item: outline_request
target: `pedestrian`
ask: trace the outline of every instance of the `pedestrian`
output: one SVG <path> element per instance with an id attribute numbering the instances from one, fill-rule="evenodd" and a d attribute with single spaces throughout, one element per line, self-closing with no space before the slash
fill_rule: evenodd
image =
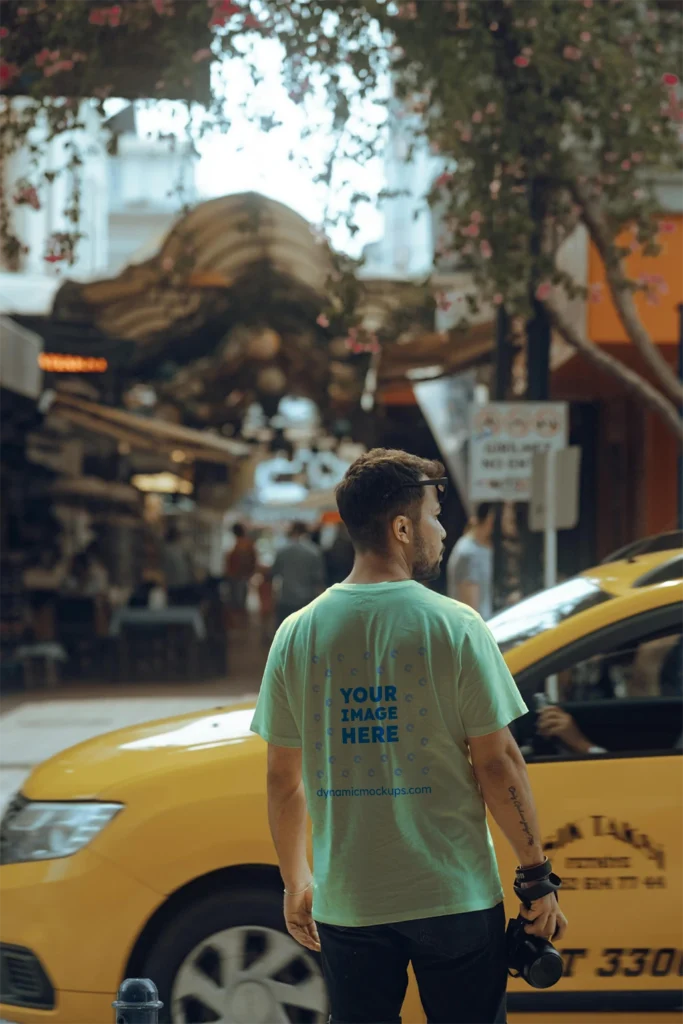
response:
<path id="1" fill-rule="evenodd" d="M 168 604 L 176 606 L 188 606 L 196 603 L 196 583 L 192 558 L 184 540 L 175 524 L 171 524 L 167 530 L 162 561 L 168 599 Z"/>
<path id="2" fill-rule="evenodd" d="M 232 528 L 235 539 L 235 544 L 226 557 L 226 577 L 229 585 L 230 605 L 233 616 L 241 626 L 246 624 L 246 613 L 249 582 L 257 567 L 256 549 L 253 541 L 248 535 L 243 523 L 236 522 Z"/>
<path id="3" fill-rule="evenodd" d="M 397 451 L 374 449 L 355 461 L 337 489 L 337 504 L 357 554 L 352 574 L 284 623 L 273 641 L 251 729 L 268 741 L 268 804 L 270 825 L 285 888 L 284 911 L 288 932 L 308 949 L 321 951 L 333 1022 L 398 1022 L 408 980 L 407 967 L 412 963 L 427 1019 L 435 1024 L 470 1024 L 503 1020 L 507 972 L 503 894 L 486 819 L 487 806 L 524 867 L 548 870 L 524 760 L 507 726 L 527 711 L 491 633 L 476 612 L 421 585 L 439 574 L 446 534 L 438 518 L 446 481 L 442 464 Z M 561 937 L 567 924 L 552 893 L 532 902 L 526 929 L 536 935 Z M 307 859 L 307 810 L 313 822 L 313 874 Z"/>
<path id="4" fill-rule="evenodd" d="M 306 523 L 298 521 L 291 525 L 288 542 L 277 552 L 271 571 L 272 577 L 278 584 L 276 603 L 276 623 L 278 628 L 286 618 L 306 606 L 321 593 L 325 585 L 325 566 L 323 554 L 318 546 L 309 538 Z"/>
<path id="5" fill-rule="evenodd" d="M 485 503 L 478 506 L 468 525 L 468 529 L 455 545 L 447 564 L 447 587 L 449 596 L 468 605 L 479 613 L 485 621 L 493 615 L 493 558 L 492 537 L 495 520 L 495 513 L 490 504 Z"/>

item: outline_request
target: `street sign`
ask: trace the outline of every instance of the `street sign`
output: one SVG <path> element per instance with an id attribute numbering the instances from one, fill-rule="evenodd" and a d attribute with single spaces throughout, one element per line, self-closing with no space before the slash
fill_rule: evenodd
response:
<path id="1" fill-rule="evenodd" d="M 568 405 L 563 402 L 502 402 L 470 406 L 469 488 L 471 502 L 494 501 L 528 502 L 531 496 L 532 456 L 537 452 L 558 451 L 566 447 L 568 438 Z"/>
<path id="2" fill-rule="evenodd" d="M 579 485 L 581 450 L 577 445 L 557 451 L 554 455 L 554 486 L 550 489 L 554 495 L 554 515 L 548 524 L 546 515 L 547 503 L 546 499 L 547 489 L 548 452 L 538 452 L 533 455 L 531 494 L 529 513 L 529 529 L 535 532 L 544 531 L 548 525 L 555 530 L 572 529 L 577 525 L 579 517 Z"/>

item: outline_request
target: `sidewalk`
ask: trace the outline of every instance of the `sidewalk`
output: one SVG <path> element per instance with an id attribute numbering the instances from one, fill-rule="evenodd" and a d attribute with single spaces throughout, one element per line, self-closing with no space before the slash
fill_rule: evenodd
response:
<path id="1" fill-rule="evenodd" d="M 3 697 L 3 712 L 0 716 L 0 810 L 19 788 L 33 767 L 62 750 L 103 733 L 161 718 L 253 700 L 258 692 L 265 653 L 250 629 L 233 647 L 230 678 L 194 684 L 182 683 L 134 684 L 72 684 L 53 690 L 30 691 Z"/>

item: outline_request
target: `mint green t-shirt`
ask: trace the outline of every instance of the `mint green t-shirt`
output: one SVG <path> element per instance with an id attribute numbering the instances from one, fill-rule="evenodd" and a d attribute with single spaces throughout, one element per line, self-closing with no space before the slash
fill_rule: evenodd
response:
<path id="1" fill-rule="evenodd" d="M 337 584 L 282 624 L 272 645 L 251 729 L 272 744 L 302 748 L 303 775 L 308 808 L 313 824 L 314 918 L 324 923 L 355 927 L 473 911 L 493 907 L 503 896 L 483 801 L 471 769 L 466 739 L 498 731 L 527 711 L 492 635 L 477 613 L 412 581 L 363 585 Z"/>

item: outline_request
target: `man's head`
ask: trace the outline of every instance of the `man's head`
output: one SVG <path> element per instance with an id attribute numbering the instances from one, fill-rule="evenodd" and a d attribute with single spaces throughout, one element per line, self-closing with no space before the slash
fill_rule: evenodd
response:
<path id="1" fill-rule="evenodd" d="M 347 528 L 357 555 L 372 554 L 385 558 L 398 558 L 408 566 L 414 579 L 433 579 L 439 575 L 446 533 L 438 519 L 442 487 L 430 482 L 444 478 L 444 467 L 440 462 L 423 459 L 399 450 L 374 449 L 353 462 L 335 491 L 340 515 Z"/>
<path id="2" fill-rule="evenodd" d="M 489 541 L 492 535 L 495 523 L 495 509 L 491 503 L 481 503 L 475 509 L 470 522 L 470 528 L 476 535 L 479 540 L 483 542 Z"/>
<path id="3" fill-rule="evenodd" d="M 245 528 L 242 524 L 238 522 L 233 525 L 232 530 L 234 536 L 238 539 L 244 538 L 246 536 L 246 532 Z"/>
<path id="4" fill-rule="evenodd" d="M 293 539 L 300 539 L 308 534 L 308 529 L 305 523 L 301 521 L 294 521 L 290 527 L 289 536 Z"/>

